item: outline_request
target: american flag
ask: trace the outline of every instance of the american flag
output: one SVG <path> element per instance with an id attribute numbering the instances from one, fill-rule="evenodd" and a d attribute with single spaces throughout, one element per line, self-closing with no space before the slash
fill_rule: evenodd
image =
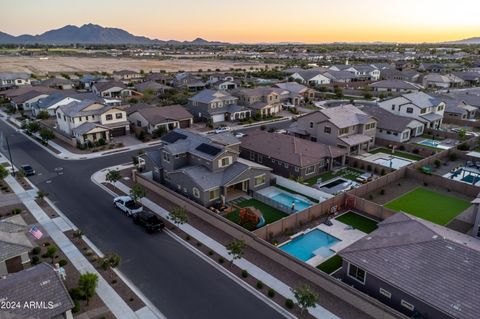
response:
<path id="1" fill-rule="evenodd" d="M 35 226 L 34 226 L 29 230 L 29 234 L 30 232 L 36 239 L 40 239 L 43 235 L 43 233 Z"/>

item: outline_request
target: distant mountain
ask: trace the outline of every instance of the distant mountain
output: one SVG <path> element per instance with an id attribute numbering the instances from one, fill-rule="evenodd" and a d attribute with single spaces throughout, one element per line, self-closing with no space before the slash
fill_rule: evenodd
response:
<path id="1" fill-rule="evenodd" d="M 212 42 L 199 38 L 192 41 L 179 41 L 171 40 L 167 41 L 152 39 L 142 36 L 136 36 L 122 29 L 105 27 L 93 24 L 86 24 L 80 27 L 72 25 L 68 25 L 58 29 L 48 31 L 39 35 L 27 35 L 13 36 L 6 33 L 0 32 L 0 43 L 7 44 L 31 44 L 35 43 L 44 44 L 71 44 L 75 43 L 90 44 L 129 44 L 152 45 L 156 44 L 161 45 L 169 44 L 170 45 L 179 45 L 183 44 L 194 45 L 220 45 L 228 43 L 216 42 Z"/>
<path id="2" fill-rule="evenodd" d="M 443 43 L 450 44 L 480 44 L 480 37 L 471 37 L 473 38 L 469 38 L 461 40 L 445 42 Z"/>

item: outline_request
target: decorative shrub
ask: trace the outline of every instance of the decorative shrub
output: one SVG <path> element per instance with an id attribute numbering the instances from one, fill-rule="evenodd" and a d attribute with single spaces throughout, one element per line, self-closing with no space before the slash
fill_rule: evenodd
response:
<path id="1" fill-rule="evenodd" d="M 34 265 L 38 264 L 40 262 L 40 258 L 39 257 L 35 255 L 36 256 L 32 256 L 31 260 L 31 264 Z"/>
<path id="2" fill-rule="evenodd" d="M 32 254 L 34 255 L 38 255 L 41 251 L 41 248 L 39 247 L 34 247 L 32 250 Z"/>
<path id="3" fill-rule="evenodd" d="M 269 288 L 267 293 L 268 297 L 272 298 L 274 297 L 276 293 L 275 290 L 274 290 L 271 288 Z"/>
<path id="4" fill-rule="evenodd" d="M 68 263 L 68 261 L 64 259 L 63 259 L 59 261 L 59 266 L 62 267 L 66 266 Z"/>
<path id="5" fill-rule="evenodd" d="M 224 262 L 224 258 L 223 257 L 219 257 L 218 262 L 221 264 L 225 263 Z"/>
<path id="6" fill-rule="evenodd" d="M 242 270 L 241 275 L 243 278 L 247 278 L 249 275 L 248 271 L 246 270 Z"/>
<path id="7" fill-rule="evenodd" d="M 293 309 L 294 305 L 294 303 L 292 299 L 286 299 L 285 302 L 285 307 L 289 309 Z"/>
<path id="8" fill-rule="evenodd" d="M 412 150 L 412 153 L 417 154 L 419 154 L 419 149 L 416 149 L 416 148 Z"/>
<path id="9" fill-rule="evenodd" d="M 264 286 L 263 282 L 261 281 L 257 281 L 256 285 L 257 289 L 262 289 Z"/>

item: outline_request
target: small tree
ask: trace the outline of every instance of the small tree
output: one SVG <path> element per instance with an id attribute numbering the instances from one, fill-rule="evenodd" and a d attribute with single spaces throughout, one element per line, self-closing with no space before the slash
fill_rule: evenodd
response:
<path id="1" fill-rule="evenodd" d="M 5 166 L 0 165 L 0 179 L 2 180 L 6 178 L 9 174 L 8 170 L 4 167 Z"/>
<path id="2" fill-rule="evenodd" d="M 50 116 L 48 112 L 48 111 L 43 110 L 39 112 L 36 117 L 38 119 L 48 119 Z"/>
<path id="3" fill-rule="evenodd" d="M 80 276 L 78 284 L 79 288 L 82 292 L 86 299 L 86 303 L 88 306 L 90 300 L 94 295 L 95 294 L 98 283 L 98 277 L 95 273 L 86 273 Z"/>
<path id="4" fill-rule="evenodd" d="M 186 208 L 182 207 L 178 207 L 174 209 L 170 212 L 170 214 L 169 219 L 175 224 L 180 225 L 186 223 L 187 223 L 188 219 L 187 211 Z"/>
<path id="5" fill-rule="evenodd" d="M 49 246 L 45 254 L 45 257 L 50 258 L 52 264 L 54 263 L 55 255 L 57 252 L 58 248 L 56 246 L 52 245 L 50 246 Z"/>
<path id="6" fill-rule="evenodd" d="M 54 134 L 52 130 L 45 128 L 41 128 L 39 134 L 43 143 L 48 144 L 48 140 L 52 139 L 54 138 Z"/>
<path id="7" fill-rule="evenodd" d="M 106 175 L 106 180 L 114 185 L 117 184 L 115 183 L 121 179 L 121 175 L 118 170 L 109 170 L 107 174 Z"/>
<path id="8" fill-rule="evenodd" d="M 236 259 L 240 259 L 244 253 L 245 246 L 245 242 L 242 240 L 234 240 L 227 244 L 226 248 L 228 252 L 228 254 L 232 256 L 232 261 L 231 259 L 230 266 L 231 266 Z"/>
<path id="9" fill-rule="evenodd" d="M 48 196 L 48 193 L 45 192 L 40 190 L 37 192 L 37 197 L 38 199 L 42 199 L 47 196 Z"/>
<path id="10" fill-rule="evenodd" d="M 38 122 L 32 121 L 30 123 L 29 121 L 27 125 L 26 123 L 26 130 L 31 133 L 34 133 L 39 131 L 40 129 L 40 124 Z"/>
<path id="11" fill-rule="evenodd" d="M 166 132 L 167 134 L 167 130 L 165 126 L 159 126 L 158 128 L 153 131 L 153 137 L 155 138 L 162 137 Z"/>
<path id="12" fill-rule="evenodd" d="M 146 190 L 140 185 L 136 184 L 134 184 L 130 191 L 130 195 L 133 200 L 138 203 L 138 201 L 142 198 L 146 196 Z"/>
<path id="13" fill-rule="evenodd" d="M 308 308 L 314 307 L 318 300 L 318 296 L 312 289 L 309 285 L 305 284 L 301 285 L 296 288 L 292 288 L 291 290 L 294 295 L 295 299 L 297 300 L 297 304 L 301 310 L 301 314 L 303 314 L 305 310 L 308 310 Z"/>
<path id="14" fill-rule="evenodd" d="M 121 261 L 121 257 L 117 254 L 111 253 L 113 254 L 108 254 L 108 255 L 101 259 L 100 264 L 103 270 L 107 270 L 109 267 L 114 268 L 118 267 L 119 266 Z"/>

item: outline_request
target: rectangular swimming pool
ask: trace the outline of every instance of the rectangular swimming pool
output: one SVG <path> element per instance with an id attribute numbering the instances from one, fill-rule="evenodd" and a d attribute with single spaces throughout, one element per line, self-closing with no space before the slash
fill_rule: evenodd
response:
<path id="1" fill-rule="evenodd" d="M 313 205 L 311 202 L 303 199 L 294 195 L 284 192 L 279 192 L 279 193 L 269 198 L 280 203 L 286 206 L 291 207 L 293 202 L 294 204 L 295 202 L 295 211 L 301 211 Z"/>
<path id="2" fill-rule="evenodd" d="M 426 139 L 416 143 L 422 145 L 423 145 L 440 149 L 449 149 L 453 147 L 453 145 L 451 146 L 441 142 L 429 139 Z"/>
<path id="3" fill-rule="evenodd" d="M 289 242 L 279 247 L 280 249 L 297 258 L 303 261 L 306 261 L 316 256 L 321 256 L 327 258 L 335 253 L 329 248 L 340 241 L 340 240 L 318 229 L 315 229 L 307 233 L 300 235 Z"/>

